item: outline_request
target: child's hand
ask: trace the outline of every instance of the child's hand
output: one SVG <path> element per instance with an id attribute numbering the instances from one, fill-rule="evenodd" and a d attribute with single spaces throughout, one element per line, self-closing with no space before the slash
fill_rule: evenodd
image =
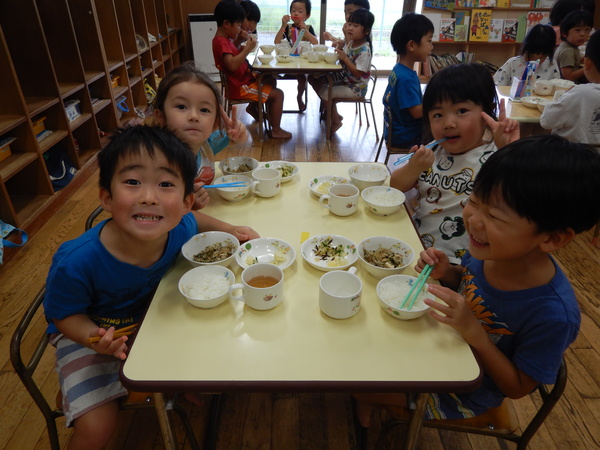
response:
<path id="1" fill-rule="evenodd" d="M 519 123 L 512 119 L 506 118 L 505 104 L 504 99 L 501 99 L 499 107 L 499 112 L 498 121 L 495 120 L 486 113 L 484 112 L 480 112 L 483 118 L 491 130 L 493 134 L 494 141 L 497 147 L 501 148 L 508 144 L 517 140 L 520 138 L 520 132 Z"/>
<path id="2" fill-rule="evenodd" d="M 224 109 L 220 106 L 220 111 L 221 117 L 224 123 L 227 135 L 232 142 L 236 143 L 244 143 L 247 139 L 248 136 L 246 127 L 241 121 L 236 118 L 237 114 L 237 108 L 235 105 L 232 107 L 231 118 L 228 117 Z"/>
<path id="3" fill-rule="evenodd" d="M 450 268 L 450 264 L 449 259 L 445 252 L 432 247 L 420 252 L 420 256 L 415 269 L 420 274 L 427 264 L 434 267 L 430 274 L 431 277 L 436 280 L 442 278 L 446 275 L 446 271 Z"/>
<path id="4" fill-rule="evenodd" d="M 411 150 L 414 154 L 410 159 L 408 163 L 413 168 L 418 169 L 419 173 L 431 168 L 435 160 L 434 154 L 432 150 L 422 145 L 418 147 L 415 145 Z"/>
<path id="5" fill-rule="evenodd" d="M 332 41 L 334 44 L 337 39 L 328 32 L 326 30 L 323 34 L 323 40 L 328 41 Z"/>
<path id="6" fill-rule="evenodd" d="M 245 47 L 248 51 L 248 53 L 255 49 L 258 43 L 255 37 L 251 35 L 249 35 L 247 36 L 246 45 Z"/>
<path id="7" fill-rule="evenodd" d="M 340 49 L 339 47 L 335 49 L 336 54 L 337 53 L 339 61 L 345 64 L 349 61 L 348 55 L 345 53 L 343 49 Z"/>
<path id="8" fill-rule="evenodd" d="M 206 184 L 198 179 L 196 179 L 194 183 L 194 195 L 195 199 L 192 208 L 194 210 L 198 210 L 206 207 L 209 202 L 210 198 L 207 190 L 202 187 Z"/>
<path id="9" fill-rule="evenodd" d="M 282 18 L 282 28 L 288 27 L 287 26 L 288 24 L 291 20 L 291 16 L 289 15 L 284 15 Z"/>
<path id="10" fill-rule="evenodd" d="M 425 298 L 424 303 L 431 307 L 429 314 L 431 317 L 439 322 L 450 326 L 460 333 L 467 343 L 472 344 L 478 342 L 476 341 L 486 335 L 485 331 L 472 312 L 465 298 L 461 295 L 448 288 L 439 285 L 429 284 L 428 291 L 445 303 L 441 303 Z"/>
<path id="11" fill-rule="evenodd" d="M 250 240 L 259 238 L 260 236 L 256 231 L 249 227 L 245 226 L 234 226 L 231 232 L 240 242 L 244 242 Z"/>
<path id="12" fill-rule="evenodd" d="M 89 344 L 90 348 L 100 354 L 112 355 L 118 359 L 123 360 L 127 358 L 126 352 L 128 348 L 126 342 L 129 337 L 125 336 L 115 339 L 114 338 L 115 327 L 111 327 L 107 329 L 99 327 L 96 331 L 91 333 L 90 337 L 102 337 L 99 341 L 95 343 Z"/>

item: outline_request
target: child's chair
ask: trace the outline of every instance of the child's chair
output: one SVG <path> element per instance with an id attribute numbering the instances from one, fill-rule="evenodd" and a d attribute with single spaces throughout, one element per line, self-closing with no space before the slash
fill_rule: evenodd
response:
<path id="1" fill-rule="evenodd" d="M 554 384 L 551 388 L 545 385 L 540 385 L 537 390 L 541 398 L 541 405 L 529 422 L 523 429 L 521 433 L 517 434 L 519 423 L 515 408 L 511 400 L 506 398 L 500 406 L 490 409 L 485 413 L 468 419 L 454 420 L 424 420 L 422 426 L 424 427 L 442 429 L 467 433 L 485 435 L 515 442 L 518 450 L 524 450 L 562 395 L 566 386 L 567 376 L 567 370 L 566 361 L 563 357 L 559 371 Z M 384 408 L 391 418 L 383 424 L 376 447 L 380 449 L 385 441 L 386 435 L 399 425 L 405 424 L 409 417 L 409 411 L 399 405 L 399 394 L 389 394 L 390 403 L 385 405 L 378 404 L 372 406 Z M 359 434 L 362 448 L 367 448 L 366 441 L 367 434 L 364 427 L 361 427 Z M 357 402 L 368 405 L 368 394 L 356 395 Z"/>
<path id="2" fill-rule="evenodd" d="M 410 149 L 401 148 L 397 147 L 393 147 L 391 143 L 392 141 L 392 127 L 388 125 L 387 130 L 387 136 L 382 136 L 375 159 L 377 162 L 382 148 L 385 141 L 386 149 L 386 154 L 384 162 L 386 166 L 391 155 L 396 154 L 406 154 L 410 153 Z M 391 124 L 392 119 L 390 113 L 386 110 L 384 110 L 385 118 L 388 124 Z"/>
<path id="3" fill-rule="evenodd" d="M 263 117 L 264 125 L 265 129 L 271 129 L 268 125 L 267 116 L 265 108 L 265 103 L 260 103 L 256 101 L 245 99 L 232 99 L 230 96 L 227 80 L 227 76 L 223 71 L 219 70 L 220 79 L 224 102 L 223 106 L 228 116 L 230 116 L 233 105 L 246 104 L 250 104 L 255 103 L 258 108 L 263 108 Z"/>
<path id="4" fill-rule="evenodd" d="M 369 90 L 364 97 L 342 98 L 333 98 L 332 100 L 334 105 L 337 103 L 356 103 L 359 116 L 359 125 L 362 126 L 362 114 L 360 104 L 362 104 L 364 108 L 364 112 L 367 122 L 367 127 L 371 126 L 370 125 L 366 104 L 370 105 L 372 117 L 376 135 L 376 139 L 378 142 L 379 138 L 376 122 L 374 109 L 372 101 L 373 95 L 376 87 L 376 83 L 378 75 L 378 71 L 374 65 L 371 65 L 369 88 Z"/>

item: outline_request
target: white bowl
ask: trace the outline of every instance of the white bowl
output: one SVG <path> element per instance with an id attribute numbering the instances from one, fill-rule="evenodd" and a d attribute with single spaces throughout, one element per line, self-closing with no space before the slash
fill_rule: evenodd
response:
<path id="1" fill-rule="evenodd" d="M 551 81 L 543 80 L 537 80 L 534 85 L 534 93 L 537 95 L 541 95 L 545 96 L 552 95 L 552 94 L 554 90 L 554 86 L 552 82 Z"/>
<path id="2" fill-rule="evenodd" d="M 424 286 L 420 293 L 418 294 L 416 302 L 410 310 L 407 309 L 408 303 L 403 310 L 400 306 L 406 297 L 417 278 L 405 275 L 391 275 L 379 281 L 376 289 L 380 306 L 389 314 L 396 319 L 405 320 L 409 320 L 417 318 L 425 314 L 431 308 L 422 302 L 426 298 L 434 300 L 434 296 L 427 291 L 427 282 Z"/>
<path id="3" fill-rule="evenodd" d="M 292 56 L 288 55 L 276 55 L 276 60 L 280 63 L 288 63 L 292 61 Z"/>
<path id="4" fill-rule="evenodd" d="M 178 286 L 181 293 L 191 305 L 202 308 L 213 308 L 221 304 L 227 299 L 229 288 L 235 281 L 235 276 L 231 270 L 221 266 L 200 266 L 192 269 L 185 273 L 180 279 Z"/>
<path id="5" fill-rule="evenodd" d="M 265 55 L 269 55 L 275 50 L 276 46 L 271 44 L 267 44 L 263 45 L 260 45 L 260 49 Z"/>
<path id="6" fill-rule="evenodd" d="M 271 55 L 269 54 L 263 54 L 257 56 L 259 60 L 262 64 L 268 64 L 275 58 Z"/>
<path id="7" fill-rule="evenodd" d="M 274 168 L 280 171 L 282 174 L 281 182 L 284 183 L 288 182 L 298 175 L 299 171 L 298 166 L 290 162 L 284 161 L 273 161 L 262 164 L 262 167 L 269 168 Z"/>
<path id="8" fill-rule="evenodd" d="M 253 170 L 254 170 L 258 167 L 259 163 L 256 159 L 249 157 L 242 156 L 233 157 L 227 158 L 219 162 L 219 168 L 224 175 L 244 175 L 250 177 Z"/>
<path id="9" fill-rule="evenodd" d="M 371 186 L 377 186 L 382 185 L 389 176 L 389 172 L 386 166 L 379 164 L 373 164 L 365 163 L 363 164 L 358 164 L 351 166 L 348 172 L 352 183 L 362 191 L 364 189 Z"/>
<path id="10" fill-rule="evenodd" d="M 349 184 L 351 183 L 349 179 L 343 177 L 328 175 L 324 175 L 311 179 L 308 185 L 312 193 L 318 197 L 328 193 L 328 189 L 333 185 L 338 184 Z"/>
<path id="11" fill-rule="evenodd" d="M 324 55 L 324 59 L 326 63 L 330 64 L 334 64 L 338 61 L 339 57 L 338 57 L 337 53 L 325 53 Z"/>
<path id="12" fill-rule="evenodd" d="M 215 179 L 213 184 L 218 184 L 240 182 L 246 183 L 245 187 L 227 187 L 223 188 L 219 187 L 216 188 L 218 194 L 225 200 L 231 202 L 236 202 L 241 200 L 249 194 L 253 180 L 249 177 L 244 175 L 225 175 Z"/>
<path id="13" fill-rule="evenodd" d="M 574 81 L 563 79 L 554 79 L 549 81 L 554 85 L 554 90 L 567 90 L 575 85 Z"/>
<path id="14" fill-rule="evenodd" d="M 399 210 L 405 201 L 405 196 L 403 192 L 394 188 L 386 186 L 372 186 L 366 188 L 361 192 L 361 196 L 366 205 L 367 209 L 375 215 L 383 216 L 387 216 L 392 214 Z"/>
<path id="15" fill-rule="evenodd" d="M 301 245 L 301 252 L 302 256 L 308 264 L 317 269 L 322 271 L 341 270 L 346 269 L 356 262 L 358 257 L 355 244 L 350 240 L 342 236 L 336 235 L 324 235 L 315 236 L 308 239 Z M 327 257 L 323 252 L 328 247 L 339 249 L 336 256 L 331 255 Z"/>
<path id="16" fill-rule="evenodd" d="M 259 238 L 248 241 L 241 245 L 236 254 L 236 260 L 239 266 L 243 269 L 257 263 L 267 263 L 277 265 L 283 270 L 289 267 L 295 260 L 296 256 L 294 248 L 288 243 L 280 239 L 272 238 Z"/>
<path id="17" fill-rule="evenodd" d="M 526 97 L 522 97 L 521 100 L 522 104 L 527 107 L 534 109 L 537 109 L 539 103 L 547 103 L 551 100 L 541 98 L 539 97 L 530 96 Z"/>
<path id="18" fill-rule="evenodd" d="M 319 44 L 315 45 L 313 45 L 313 51 L 319 52 L 320 53 L 327 52 L 329 48 L 327 45 Z"/>
<path id="19" fill-rule="evenodd" d="M 395 238 L 383 236 L 376 236 L 365 239 L 358 244 L 358 256 L 366 270 L 374 277 L 380 279 L 392 275 L 401 273 L 407 267 L 414 262 L 415 254 L 413 250 L 407 243 Z M 373 252 L 379 252 L 378 254 L 382 265 L 386 265 L 389 267 L 381 267 L 371 262 L 367 262 L 367 259 L 371 260 L 370 256 L 365 257 L 365 254 L 374 256 Z M 393 252 L 393 255 L 388 254 Z"/>
<path id="20" fill-rule="evenodd" d="M 233 262 L 236 253 L 239 248 L 240 244 L 237 238 L 229 233 L 218 231 L 210 231 L 195 235 L 187 242 L 183 245 L 181 251 L 184 257 L 194 265 L 200 266 L 209 265 L 219 265 L 227 267 Z M 220 244 L 227 249 L 220 253 L 228 253 L 232 250 L 231 255 L 218 258 L 215 254 L 215 258 L 209 262 L 201 262 L 196 260 L 195 256 L 204 251 L 210 246 L 214 246 L 211 250 L 220 247 L 216 244 Z"/>

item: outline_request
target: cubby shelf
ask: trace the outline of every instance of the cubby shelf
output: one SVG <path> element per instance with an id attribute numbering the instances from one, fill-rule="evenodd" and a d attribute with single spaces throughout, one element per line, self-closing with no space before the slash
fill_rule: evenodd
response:
<path id="1" fill-rule="evenodd" d="M 3 91 L 0 106 L 0 138 L 17 138 L 10 143 L 10 155 L 0 162 L 0 219 L 34 234 L 49 217 L 93 171 L 97 152 L 106 144 L 106 136 L 118 126 L 138 121 L 134 106 L 141 111 L 147 110 L 149 105 L 144 94 L 144 80 L 156 89 L 155 76 L 162 77 L 178 62 L 184 60 L 185 50 L 181 45 L 183 32 L 181 0 L 20 0 L 16 2 L 0 2 L 0 85 Z M 70 185 L 62 191 L 55 192 L 46 167 L 45 154 L 59 152 L 73 162 L 78 171 Z M 140 51 L 136 45 L 136 34 L 149 42 L 148 32 L 158 39 Z M 65 106 L 76 102 L 80 115 L 69 121 Z M 116 100 L 123 95 L 126 100 L 129 111 L 118 110 Z M 53 131 L 49 136 L 38 142 L 39 128 Z M 112 88 L 111 77 L 118 77 L 118 86 Z M 15 251 L 9 249 L 5 257 Z"/>

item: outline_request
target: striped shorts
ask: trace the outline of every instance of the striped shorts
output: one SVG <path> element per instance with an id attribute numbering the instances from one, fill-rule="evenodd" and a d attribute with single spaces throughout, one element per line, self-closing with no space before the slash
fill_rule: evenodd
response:
<path id="1" fill-rule="evenodd" d="M 119 381 L 119 370 L 121 361 L 110 355 L 102 355 L 65 337 L 59 337 L 52 342 L 56 347 L 56 367 L 63 397 L 63 409 L 68 427 L 72 426 L 74 420 L 93 409 L 118 398 L 127 395 L 127 391 Z"/>

